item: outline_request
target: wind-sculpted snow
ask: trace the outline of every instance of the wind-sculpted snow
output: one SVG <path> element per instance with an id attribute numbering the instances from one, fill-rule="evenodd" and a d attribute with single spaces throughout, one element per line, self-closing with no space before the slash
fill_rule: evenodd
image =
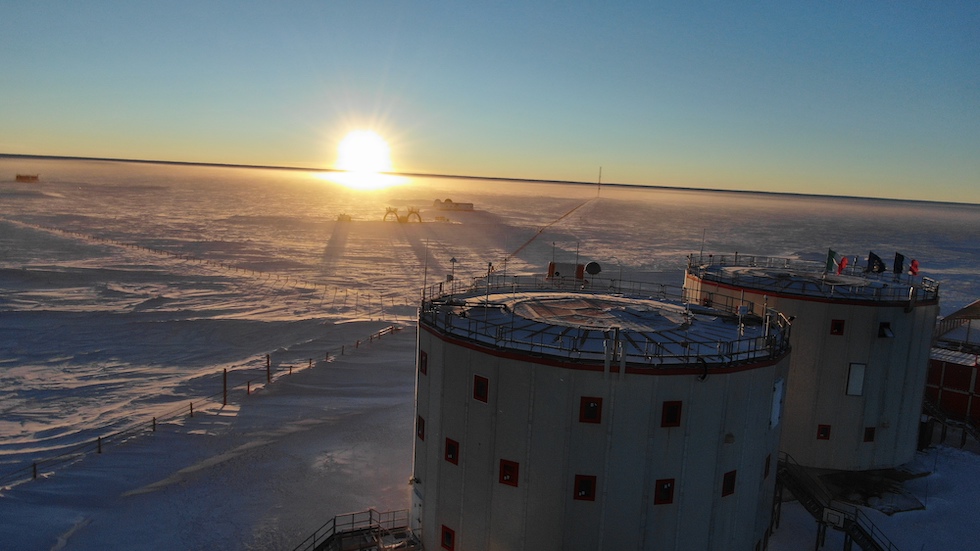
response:
<path id="1" fill-rule="evenodd" d="M 423 178 L 384 190 L 357 192 L 307 172 L 52 160 L 0 159 L 0 472 L 60 452 L 220 392 L 223 370 L 229 370 L 233 397 L 229 406 L 212 405 L 194 417 L 179 416 L 151 436 L 142 436 L 0 493 L 0 548 L 33 549 L 63 546 L 67 549 L 289 549 L 330 516 L 368 507 L 405 508 L 411 463 L 414 350 L 410 328 L 383 344 L 339 352 L 389 324 L 412 327 L 422 285 L 486 275 L 544 273 L 548 262 L 599 261 L 606 276 L 624 279 L 640 276 L 678 285 L 689 253 L 734 253 L 779 256 L 823 262 L 829 248 L 863 262 L 871 249 L 888 260 L 897 251 L 920 262 L 922 275 L 939 280 L 943 314 L 980 298 L 980 206 L 663 189 L 644 189 Z M 382 222 L 387 207 L 419 210 L 423 223 Z M 434 199 L 474 203 L 472 212 L 436 210 Z M 40 174 L 40 183 L 14 183 L 17 172 Z M 266 354 L 279 379 L 265 385 Z"/>

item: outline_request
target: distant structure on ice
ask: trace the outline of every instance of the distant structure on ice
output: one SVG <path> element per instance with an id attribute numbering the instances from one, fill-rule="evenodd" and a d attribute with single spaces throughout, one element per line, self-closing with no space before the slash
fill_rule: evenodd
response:
<path id="1" fill-rule="evenodd" d="M 789 320 L 772 310 L 742 311 L 734 301 L 719 301 L 711 306 L 684 303 L 677 287 L 674 296 L 662 285 L 594 290 L 572 269 L 568 277 L 529 278 L 492 276 L 472 287 L 452 289 L 424 297 L 419 316 L 416 431 L 411 522 L 426 549 L 463 550 L 486 549 L 567 550 L 684 548 L 709 550 L 760 549 L 769 536 L 789 348 Z"/>

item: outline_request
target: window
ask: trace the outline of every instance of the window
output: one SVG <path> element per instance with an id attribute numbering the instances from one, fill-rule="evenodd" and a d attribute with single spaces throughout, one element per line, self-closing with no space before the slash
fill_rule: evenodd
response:
<path id="1" fill-rule="evenodd" d="M 817 438 L 821 440 L 829 440 L 831 431 L 831 425 L 826 425 L 822 424 L 818 425 Z"/>
<path id="2" fill-rule="evenodd" d="M 681 422 L 682 401 L 665 401 L 663 404 L 662 410 L 661 427 L 679 427 Z"/>
<path id="3" fill-rule="evenodd" d="M 459 457 L 459 442 L 449 438 L 446 438 L 445 443 L 445 460 L 455 465 L 458 465 Z"/>
<path id="4" fill-rule="evenodd" d="M 771 454 L 767 454 L 764 465 L 764 479 L 768 477 L 770 473 L 771 463 Z"/>
<path id="5" fill-rule="evenodd" d="M 592 423 L 596 424 L 601 423 L 602 403 L 602 398 L 596 397 L 581 397 L 580 404 L 579 421 L 583 423 Z"/>
<path id="6" fill-rule="evenodd" d="M 737 470 L 733 470 L 728 472 L 724 474 L 723 480 L 722 491 L 722 496 L 727 496 L 732 494 L 735 492 L 736 474 Z"/>
<path id="7" fill-rule="evenodd" d="M 580 475 L 575 475 L 575 488 L 574 499 L 579 500 L 594 501 L 596 493 L 596 476 Z"/>
<path id="8" fill-rule="evenodd" d="M 861 396 L 863 393 L 863 386 L 865 375 L 866 364 L 860 363 L 850 363 L 846 390 L 846 394 L 850 396 Z"/>
<path id="9" fill-rule="evenodd" d="M 875 434 L 876 430 L 875 427 L 866 427 L 864 430 L 864 442 L 874 442 L 875 438 Z"/>
<path id="10" fill-rule="evenodd" d="M 499 483 L 516 487 L 518 486 L 519 474 L 519 465 L 517 462 L 501 459 L 499 466 Z"/>
<path id="11" fill-rule="evenodd" d="M 475 375 L 473 385 L 473 398 L 479 401 L 486 403 L 488 402 L 489 388 L 489 380 L 485 377 Z"/>
<path id="12" fill-rule="evenodd" d="M 427 352 L 420 350 L 418 363 L 419 365 L 419 373 L 423 375 L 427 375 Z"/>
<path id="13" fill-rule="evenodd" d="M 673 478 L 668 479 L 660 479 L 655 482 L 654 504 L 669 504 L 673 502 L 673 496 L 675 481 Z"/>
<path id="14" fill-rule="evenodd" d="M 442 524 L 441 547 L 450 551 L 455 551 L 455 532 L 451 529 Z"/>
<path id="15" fill-rule="evenodd" d="M 770 428 L 776 427 L 779 423 L 781 418 L 781 413 L 783 406 L 783 400 L 785 383 L 784 379 L 780 378 L 775 381 L 773 386 L 770 421 Z"/>
<path id="16" fill-rule="evenodd" d="M 894 334 L 890 326 L 890 322 L 882 322 L 879 324 L 878 337 L 881 338 L 894 338 Z"/>
<path id="17" fill-rule="evenodd" d="M 835 319 L 831 321 L 830 334 L 833 335 L 844 335 L 845 320 Z"/>
<path id="18" fill-rule="evenodd" d="M 417 427 L 416 432 L 419 439 L 424 441 L 425 433 L 425 419 L 418 415 L 417 420 Z"/>

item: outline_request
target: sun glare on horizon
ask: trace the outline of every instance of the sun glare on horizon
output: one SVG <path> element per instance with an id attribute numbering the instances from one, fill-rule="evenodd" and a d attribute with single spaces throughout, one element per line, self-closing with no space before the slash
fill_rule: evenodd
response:
<path id="1" fill-rule="evenodd" d="M 347 134 L 338 146 L 335 168 L 343 172 L 325 174 L 326 178 L 355 189 L 378 189 L 401 183 L 403 178 L 384 173 L 392 171 L 391 153 L 388 143 L 376 132 L 369 130 L 355 130 Z"/>

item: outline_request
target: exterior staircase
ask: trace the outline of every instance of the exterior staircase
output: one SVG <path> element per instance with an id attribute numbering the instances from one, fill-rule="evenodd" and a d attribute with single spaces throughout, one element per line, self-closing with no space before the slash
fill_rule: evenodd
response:
<path id="1" fill-rule="evenodd" d="M 852 544 L 856 544 L 865 551 L 898 551 L 898 549 L 872 521 L 858 507 L 834 500 L 832 495 L 823 484 L 787 454 L 781 452 L 777 472 L 777 481 L 784 488 L 789 490 L 793 495 L 815 519 L 820 527 L 817 541 L 822 541 L 821 537 L 827 526 L 845 532 L 844 550 L 850 550 Z"/>

